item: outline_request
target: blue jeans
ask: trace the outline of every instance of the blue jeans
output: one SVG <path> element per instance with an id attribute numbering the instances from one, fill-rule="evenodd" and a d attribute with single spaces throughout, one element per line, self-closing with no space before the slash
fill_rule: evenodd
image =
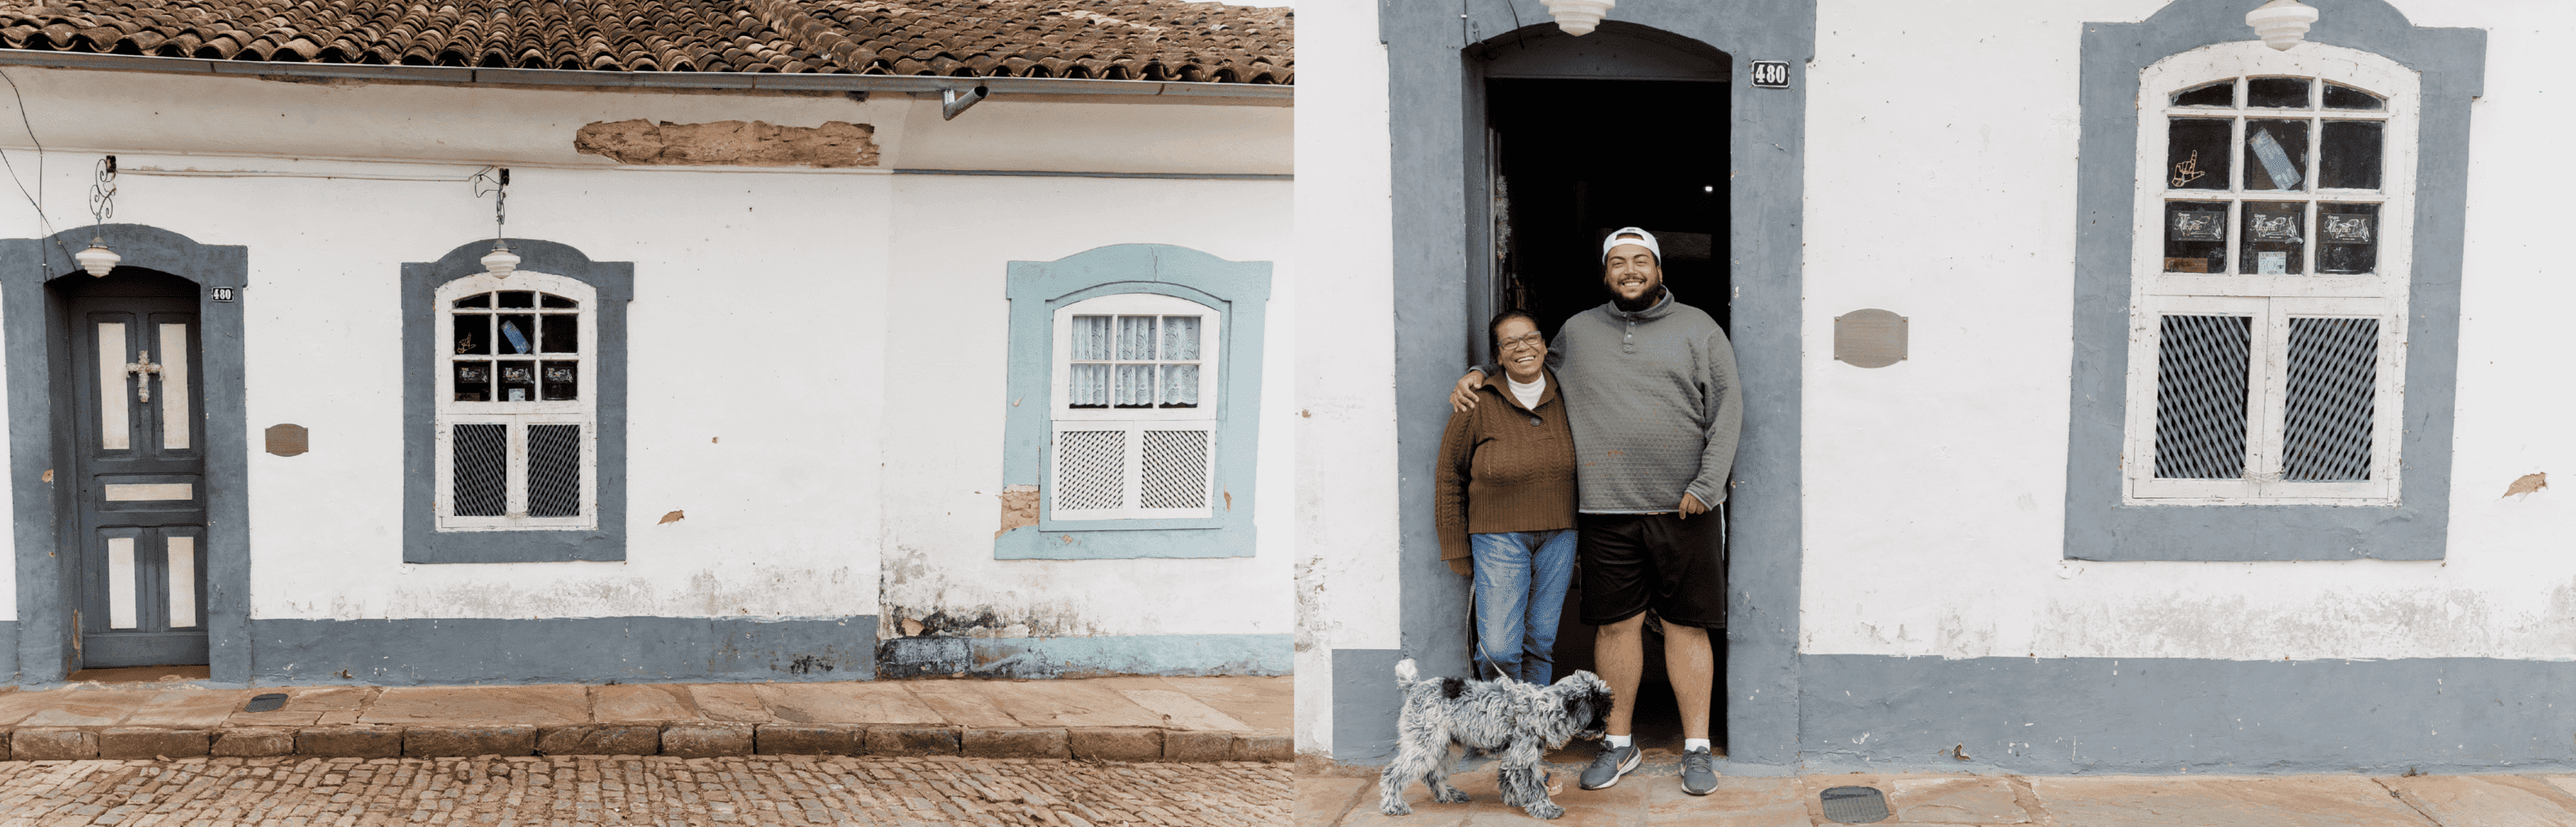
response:
<path id="1" fill-rule="evenodd" d="M 1553 650 L 1576 547 L 1577 532 L 1569 530 L 1473 534 L 1469 535 L 1473 564 L 1474 619 L 1478 642 L 1474 657 L 1478 678 L 1512 678 L 1541 685 L 1553 681 Z"/>

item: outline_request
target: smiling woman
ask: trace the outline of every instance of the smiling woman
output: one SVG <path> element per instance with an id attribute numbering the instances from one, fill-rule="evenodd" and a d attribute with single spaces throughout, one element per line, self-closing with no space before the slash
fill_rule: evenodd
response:
<path id="1" fill-rule="evenodd" d="M 1442 559 L 1458 574 L 1472 574 L 1475 644 L 1473 657 L 1479 677 L 1519 679 L 1542 685 L 1554 679 L 1553 651 L 1574 553 L 1574 447 L 1566 407 L 1546 367 L 1548 346 L 1529 313 L 1514 309 L 1500 312 L 1487 327 L 1507 381 L 1479 388 L 1482 403 L 1454 414 L 1444 435 L 1437 471 L 1436 513 Z"/>

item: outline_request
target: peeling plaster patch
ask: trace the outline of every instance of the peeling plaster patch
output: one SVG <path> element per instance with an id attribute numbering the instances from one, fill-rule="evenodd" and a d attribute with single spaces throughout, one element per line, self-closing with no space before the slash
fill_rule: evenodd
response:
<path id="1" fill-rule="evenodd" d="M 629 165 L 792 166 L 831 168 L 878 165 L 879 149 L 873 141 L 873 125 L 831 121 L 817 127 L 778 126 L 759 121 L 728 121 L 694 124 L 679 124 L 638 119 L 614 122 L 593 122 L 582 127 L 574 138 L 577 152 L 606 156 Z"/>
<path id="2" fill-rule="evenodd" d="M 2519 495 L 2526 496 L 2548 487 L 2545 473 L 2532 473 L 2519 478 L 2511 483 L 2504 495 L 2508 497 Z"/>
<path id="3" fill-rule="evenodd" d="M 683 520 L 685 517 L 683 510 L 674 510 L 661 517 L 656 525 L 667 524 Z"/>
<path id="4" fill-rule="evenodd" d="M 1000 501 L 1000 524 L 994 535 L 997 539 L 1003 534 L 1018 528 L 1038 525 L 1039 489 L 1036 485 L 1014 484 L 1006 486 L 1003 492 L 997 496 Z"/>

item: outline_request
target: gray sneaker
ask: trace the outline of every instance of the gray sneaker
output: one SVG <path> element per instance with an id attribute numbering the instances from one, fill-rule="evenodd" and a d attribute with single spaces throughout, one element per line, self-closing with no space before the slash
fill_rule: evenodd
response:
<path id="1" fill-rule="evenodd" d="M 1605 789 L 1615 785 L 1622 776 L 1635 769 L 1642 760 L 1642 749 L 1633 744 L 1624 748 L 1611 748 L 1605 743 L 1595 759 L 1582 773 L 1579 782 L 1582 789 L 1589 790 Z"/>
<path id="2" fill-rule="evenodd" d="M 1703 796 L 1712 792 L 1717 786 L 1717 776 L 1714 770 L 1714 757 L 1710 751 L 1703 749 L 1694 749 L 1685 752 L 1681 759 L 1682 768 L 1681 781 L 1684 792 L 1696 796 Z"/>

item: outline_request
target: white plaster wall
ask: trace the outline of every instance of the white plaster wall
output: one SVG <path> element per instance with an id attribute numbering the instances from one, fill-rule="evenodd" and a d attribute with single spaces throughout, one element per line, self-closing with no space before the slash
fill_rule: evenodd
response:
<path id="1" fill-rule="evenodd" d="M 2520 474 L 2576 468 L 2576 439 L 2562 423 L 2570 401 L 2557 313 L 2574 299 L 2548 194 L 2576 184 L 2561 145 L 2572 120 L 2561 100 L 2576 90 L 2557 57 L 2576 25 L 2576 7 L 2551 2 L 2398 3 L 2420 25 L 2490 28 L 2486 96 L 2473 105 L 2473 156 L 2448 560 L 2442 562 L 2104 563 L 2062 561 L 2081 22 L 2141 20 L 2163 4 L 2149 0 L 1927 4 L 1824 0 L 1810 85 L 1806 309 L 1804 652 L 1946 657 L 2053 656 L 2279 659 L 2465 656 L 2540 659 L 2576 658 L 2576 557 L 2565 553 L 2576 506 L 2553 490 L 2514 500 L 2498 496 Z M 1911 361 L 1866 371 L 1831 361 L 1831 317 L 1870 306 L 1911 317 Z"/>
<path id="2" fill-rule="evenodd" d="M 887 357 L 885 385 L 874 390 L 883 412 L 885 602 L 889 611 L 973 616 L 992 610 L 998 636 L 1226 634 L 1288 634 L 1292 622 L 1288 593 L 1294 489 L 1290 399 L 1296 313 L 1282 288 L 1296 281 L 1288 265 L 1288 182 L 929 176 L 896 176 L 888 302 L 892 310 L 868 346 Z M 1000 522 L 1008 333 L 1007 262 L 1050 261 L 1118 242 L 1185 246 L 1229 260 L 1274 262 L 1261 364 L 1260 448 L 1256 460 L 1254 557 L 1184 559 L 995 560 L 993 539 Z"/>
<path id="3" fill-rule="evenodd" d="M 1153 139 L 1198 112 L 1235 130 L 1286 129 L 1284 108 L 1153 106 L 1149 116 L 1067 104 L 1019 104 L 1062 116 L 1069 129 L 1049 131 L 1026 109 L 990 102 L 957 121 L 905 129 L 914 99 L 457 89 L 393 84 L 342 85 L 9 68 L 48 154 L 45 225 L 22 200 L 0 207 L 15 236 L 36 237 L 89 222 L 83 198 L 96 151 L 116 152 L 125 168 L 115 221 L 159 226 L 210 244 L 247 245 L 251 272 L 245 290 L 254 618 L 670 616 L 831 617 L 879 612 L 880 543 L 937 520 L 912 514 L 894 531 L 887 515 L 997 482 L 998 464 L 963 488 L 886 493 L 886 442 L 948 443 L 998 452 L 1001 426 L 918 408 L 893 421 L 888 387 L 942 388 L 963 373 L 1003 378 L 999 338 L 987 354 L 893 331 L 947 305 L 943 281 L 991 288 L 990 306 L 964 317 L 1000 320 L 1003 260 L 1052 257 L 1137 239 L 1185 244 L 1236 259 L 1285 260 L 1287 182 L 915 177 L 865 170 L 626 167 L 569 150 L 580 123 L 636 117 L 682 122 L 751 118 L 807 127 L 829 119 L 876 124 L 886 167 L 902 165 L 906 134 L 962 168 L 1265 173 L 1286 168 L 1284 138 L 1210 128 L 1188 143 Z M 485 162 L 513 165 L 509 234 L 570 244 L 597 260 L 636 263 L 636 298 L 629 308 L 628 558 L 625 562 L 410 566 L 401 562 L 400 266 L 491 236 L 491 200 L 474 198 L 464 178 Z M 1287 632 L 1285 550 L 1155 575 L 1229 602 L 1159 610 L 1125 591 L 1148 567 L 1115 564 L 1021 579 L 991 597 L 1082 611 L 1100 634 Z M 283 421 L 310 427 L 314 451 L 291 459 L 256 453 L 260 429 Z M 1291 504 L 1286 448 L 1278 447 L 1270 492 L 1260 520 L 1284 527 Z M 25 131 L 0 129 L 0 144 L 31 190 L 36 183 Z M 948 232 L 968 220 L 1027 244 L 987 243 Z M 258 178 L 140 175 L 144 168 L 263 173 Z M 1283 340 L 1296 314 L 1275 297 L 1271 320 Z M 1271 374 L 1274 401 L 1291 396 L 1285 363 Z M 961 265 L 950 254 L 961 242 L 992 254 Z M 987 567 L 993 499 L 978 512 Z M 956 580 L 988 582 L 969 562 Z M 1287 434 L 1284 409 L 1264 431 Z M 972 152 L 946 145 L 974 131 Z M 1144 130 L 1119 139 L 1120 118 Z"/>
<path id="4" fill-rule="evenodd" d="M 1328 754 L 1332 747 L 1333 649 L 1394 649 L 1400 645 L 1400 596 L 1396 574 L 1398 513 L 1393 345 L 1392 231 L 1386 55 L 1377 35 L 1377 5 L 1363 0 L 1308 0 L 1299 10 L 1301 117 L 1299 124 L 1296 257 L 1302 274 L 1296 374 L 1298 510 L 1296 516 L 1296 742 L 1299 752 Z"/>

